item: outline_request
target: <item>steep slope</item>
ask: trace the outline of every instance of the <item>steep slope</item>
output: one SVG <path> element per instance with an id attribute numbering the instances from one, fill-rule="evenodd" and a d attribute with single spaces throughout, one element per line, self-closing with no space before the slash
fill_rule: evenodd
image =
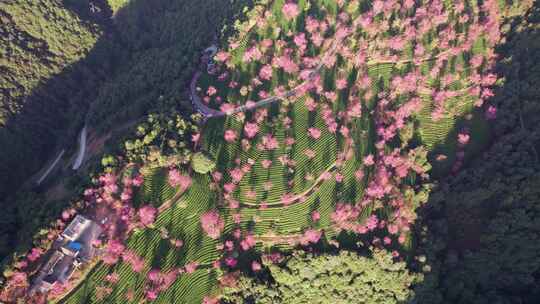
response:
<path id="1" fill-rule="evenodd" d="M 8 117 L 15 115 L 20 111 L 24 104 L 25 99 L 39 83 L 45 81 L 69 65 L 82 58 L 96 44 L 98 28 L 94 25 L 81 21 L 75 13 L 65 8 L 60 1 L 50 0 L 40 1 L 3 1 L 0 7 L 0 14 L 2 22 L 0 33 L 0 52 L 2 59 L 0 66 L 2 72 L 0 77 L 1 99 L 0 123 L 3 125 Z"/>
<path id="2" fill-rule="evenodd" d="M 470 167 L 444 182 L 433 192 L 429 202 L 421 212 L 425 231 L 420 248 L 426 251 L 433 271 L 429 281 L 437 283 L 420 286 L 426 293 L 418 298 L 418 303 L 537 303 L 540 299 L 540 245 L 538 241 L 540 234 L 540 184 L 538 152 L 540 148 L 540 92 L 536 87 L 540 77 L 540 70 L 537 63 L 540 58 L 540 7 L 537 2 L 532 9 L 520 16 L 510 19 L 506 42 L 499 47 L 500 60 L 497 70 L 505 79 L 504 84 L 493 99 L 498 108 L 498 117 L 493 126 L 497 139 L 483 155 L 472 162 Z"/>
<path id="3" fill-rule="evenodd" d="M 66 8 L 60 0 L 23 1 L 8 1 L 0 3 L 0 19 L 2 24 L 0 32 L 0 144 L 4 147 L 0 152 L 0 179 L 3 186 L 0 189 L 0 196 L 4 197 L 10 191 L 17 188 L 24 178 L 38 169 L 54 145 L 55 135 L 64 119 L 62 111 L 70 108 L 77 101 L 61 98 L 59 92 L 52 92 L 56 89 L 69 87 L 69 83 L 49 83 L 52 80 L 86 55 L 96 44 L 100 31 L 97 25 L 80 19 L 77 14 Z M 52 88 L 43 89 L 44 85 Z"/>

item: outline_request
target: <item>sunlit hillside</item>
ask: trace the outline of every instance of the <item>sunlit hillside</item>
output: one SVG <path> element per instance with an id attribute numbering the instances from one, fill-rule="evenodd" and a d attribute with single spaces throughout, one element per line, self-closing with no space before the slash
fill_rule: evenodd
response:
<path id="1" fill-rule="evenodd" d="M 464 220 L 484 212 L 480 205 L 464 215 L 458 210 L 446 210 L 463 195 L 472 202 L 490 196 L 479 190 L 485 185 L 474 179 L 475 190 L 461 192 L 461 171 L 482 175 L 482 169 L 468 169 L 495 138 L 506 134 L 493 125 L 502 106 L 496 96 L 513 77 L 501 70 L 500 53 L 507 59 L 511 56 L 498 48 L 510 37 L 515 6 L 502 1 L 382 0 L 262 0 L 243 10 L 243 17 L 200 50 L 199 63 L 183 84 L 193 113 L 184 112 L 187 101 L 147 116 L 123 144 L 121 155 L 103 157 L 100 171 L 75 205 L 65 210 L 54 228 L 45 232 L 27 256 L 19 256 L 8 270 L 0 300 L 12 303 L 17 299 L 39 303 L 373 303 L 464 303 L 480 297 L 470 292 L 476 281 L 457 284 L 466 275 L 451 273 L 450 255 L 466 260 L 459 271 L 474 269 L 474 260 L 459 250 L 476 250 L 480 241 L 478 223 Z M 40 268 L 47 262 L 49 247 L 77 213 L 97 222 L 105 233 L 88 244 L 99 253 L 76 269 L 68 281 L 53 283 L 46 292 L 35 292 Z M 537 274 L 531 271 L 519 277 L 532 286 L 538 282 Z M 534 190 L 528 187 L 523 199 L 532 200 Z M 450 175 L 449 187 L 439 186 Z M 488 256 L 494 252 L 486 250 L 477 256 Z M 93 108 L 93 116 L 105 108 Z"/>

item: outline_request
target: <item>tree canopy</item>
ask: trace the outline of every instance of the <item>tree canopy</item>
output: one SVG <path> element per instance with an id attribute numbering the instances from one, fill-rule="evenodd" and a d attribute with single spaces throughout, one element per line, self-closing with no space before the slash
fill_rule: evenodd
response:
<path id="1" fill-rule="evenodd" d="M 203 174 L 209 173 L 209 172 L 213 171 L 216 165 L 214 161 L 212 160 L 202 152 L 198 152 L 192 155 L 192 166 L 195 171 L 195 172 Z"/>
<path id="2" fill-rule="evenodd" d="M 371 252 L 371 256 L 360 256 L 356 253 L 343 250 L 336 255 L 328 254 L 316 255 L 300 251 L 295 253 L 282 264 L 264 263 L 268 268 L 268 274 L 270 278 L 265 280 L 268 284 L 255 278 L 241 276 L 235 288 L 228 288 L 225 293 L 224 300 L 231 303 L 259 303 L 264 304 L 279 303 L 304 304 L 313 303 L 334 303 L 338 304 L 355 303 L 375 304 L 380 303 L 402 303 L 412 296 L 410 287 L 421 277 L 408 271 L 405 262 L 394 262 L 391 253 L 383 250 L 376 249 Z"/>

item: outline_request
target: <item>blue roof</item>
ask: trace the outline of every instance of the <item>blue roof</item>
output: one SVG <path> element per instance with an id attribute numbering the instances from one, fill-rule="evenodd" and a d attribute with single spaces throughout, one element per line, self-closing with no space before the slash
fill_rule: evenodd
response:
<path id="1" fill-rule="evenodd" d="M 82 244 L 78 242 L 74 242 L 70 241 L 69 243 L 68 241 L 67 248 L 74 251 L 80 251 L 82 248 Z"/>

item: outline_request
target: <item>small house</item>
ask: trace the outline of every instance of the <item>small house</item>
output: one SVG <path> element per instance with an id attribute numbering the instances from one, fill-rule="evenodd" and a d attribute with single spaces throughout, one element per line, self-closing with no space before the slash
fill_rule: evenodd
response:
<path id="1" fill-rule="evenodd" d="M 86 262 L 96 254 L 96 250 L 92 247 L 92 242 L 99 237 L 102 231 L 101 227 L 95 222 L 81 215 L 77 215 L 62 233 L 58 241 L 60 242 L 44 266 L 43 266 L 32 290 L 38 290 L 44 293 L 48 291 L 57 284 L 64 284 L 70 279 L 76 269 L 84 262 Z"/>
<path id="2" fill-rule="evenodd" d="M 73 241 L 80 237 L 84 230 L 91 225 L 92 221 L 83 216 L 79 215 L 78 214 L 63 232 L 62 235 L 63 238 Z"/>

